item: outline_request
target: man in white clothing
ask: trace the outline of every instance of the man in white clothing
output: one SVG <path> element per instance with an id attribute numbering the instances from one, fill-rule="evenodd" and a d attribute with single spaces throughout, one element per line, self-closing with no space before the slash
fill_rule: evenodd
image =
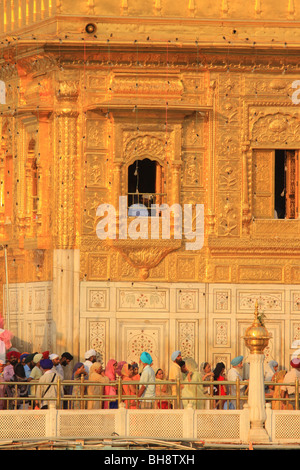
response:
<path id="1" fill-rule="evenodd" d="M 141 401 L 141 408 L 146 409 L 150 409 L 154 407 L 155 399 L 155 373 L 151 366 L 153 361 L 151 355 L 147 352 L 143 352 L 140 357 L 140 362 L 142 363 L 143 369 L 140 379 L 141 386 L 138 393 L 138 397 L 145 398 L 149 398 L 149 400 L 145 400 Z"/>
<path id="2" fill-rule="evenodd" d="M 227 376 L 227 380 L 231 382 L 236 382 L 237 378 L 241 381 L 243 381 L 242 373 L 243 361 L 243 356 L 238 356 L 231 360 L 231 366 L 232 366 L 229 370 Z M 230 395 L 235 396 L 236 396 L 237 389 L 236 391 L 236 385 L 230 385 Z M 230 403 L 230 408 L 236 409 L 236 400 L 231 400 Z M 245 385 L 241 385 L 240 387 L 240 391 L 242 394 L 245 389 Z"/>
<path id="3" fill-rule="evenodd" d="M 283 381 L 283 386 L 280 387 L 281 398 L 288 398 L 293 400 L 289 401 L 288 404 L 292 404 L 293 408 L 295 408 L 295 386 L 291 384 L 295 383 L 295 379 L 300 379 L 300 359 L 296 358 L 293 358 L 290 363 L 290 365 L 292 369 L 288 372 L 286 374 Z"/>
<path id="4" fill-rule="evenodd" d="M 57 402 L 54 400 L 49 401 L 49 399 L 53 399 L 57 398 L 57 387 L 58 375 L 53 369 L 53 364 L 49 357 L 49 359 L 44 359 L 40 361 L 41 368 L 43 369 L 44 373 L 39 380 L 39 385 L 37 385 L 37 391 L 36 396 L 37 400 L 41 400 L 40 405 L 41 409 L 55 408 Z"/>

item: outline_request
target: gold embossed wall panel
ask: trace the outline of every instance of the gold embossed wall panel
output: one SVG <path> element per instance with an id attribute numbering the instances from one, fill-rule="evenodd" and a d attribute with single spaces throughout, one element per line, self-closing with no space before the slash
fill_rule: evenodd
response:
<path id="1" fill-rule="evenodd" d="M 211 145 L 215 145 L 216 163 L 216 179 L 214 191 L 216 192 L 217 209 L 218 219 L 218 234 L 225 237 L 238 236 L 240 232 L 240 210 L 241 176 L 242 168 L 240 156 L 241 126 L 241 75 L 227 72 L 218 76 L 218 96 L 216 104 L 217 119 L 216 140 Z"/>
<path id="2" fill-rule="evenodd" d="M 252 169 L 253 179 L 253 215 L 258 218 L 274 218 L 274 196 L 275 174 L 275 152 L 272 150 L 255 150 L 253 153 L 253 165 Z"/>

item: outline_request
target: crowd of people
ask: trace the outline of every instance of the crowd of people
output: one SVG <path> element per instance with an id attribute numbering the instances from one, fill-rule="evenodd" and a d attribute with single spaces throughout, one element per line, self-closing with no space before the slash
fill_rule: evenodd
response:
<path id="1" fill-rule="evenodd" d="M 0 409 L 41 408 L 57 407 L 57 395 L 58 379 L 60 379 L 63 408 L 84 409 L 109 409 L 118 408 L 120 398 L 128 409 L 167 409 L 186 408 L 189 404 L 195 409 L 233 409 L 244 404 L 237 402 L 237 396 L 246 397 L 249 383 L 243 379 L 243 355 L 232 359 L 231 366 L 227 372 L 224 362 L 218 362 L 213 370 L 209 362 L 204 362 L 199 366 L 193 358 L 182 358 L 180 351 L 174 351 L 171 357 L 171 366 L 167 377 L 161 368 L 154 370 L 152 356 L 145 350 L 141 355 L 138 363 L 119 362 L 111 358 L 104 367 L 97 359 L 97 352 L 92 349 L 87 351 L 83 362 L 78 362 L 71 368 L 72 372 L 70 377 L 65 373 L 74 357 L 68 351 L 60 355 L 48 352 L 22 353 L 16 350 L 11 350 L 7 353 L 6 361 L 0 361 Z M 295 386 L 289 385 L 300 377 L 300 360 L 296 358 L 291 360 L 291 371 L 278 370 L 278 362 L 269 361 L 265 370 L 265 385 L 266 400 L 271 399 L 273 409 L 295 408 Z M 241 383 L 239 393 L 236 388 L 238 378 Z M 279 387 L 271 383 L 281 383 Z M 280 400 L 289 397 L 288 401 Z M 221 382 L 231 382 L 230 385 Z M 122 390 L 118 390 L 121 383 Z"/>

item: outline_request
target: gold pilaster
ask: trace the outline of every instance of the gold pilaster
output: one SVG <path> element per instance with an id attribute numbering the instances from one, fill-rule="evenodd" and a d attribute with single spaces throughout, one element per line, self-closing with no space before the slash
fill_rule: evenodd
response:
<path id="1" fill-rule="evenodd" d="M 54 158 L 55 180 L 56 214 L 56 240 L 55 244 L 57 248 L 74 248 L 76 240 L 76 221 L 75 206 L 74 199 L 79 196 L 75 194 L 75 175 L 76 161 L 78 157 L 77 152 L 77 122 L 78 112 L 70 109 L 63 109 L 56 112 L 56 154 Z"/>

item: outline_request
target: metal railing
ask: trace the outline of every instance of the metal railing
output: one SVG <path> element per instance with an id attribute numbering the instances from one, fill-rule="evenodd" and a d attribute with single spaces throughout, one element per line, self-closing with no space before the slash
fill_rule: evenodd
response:
<path id="1" fill-rule="evenodd" d="M 3 409 L 18 409 L 23 408 L 33 409 L 36 407 L 40 408 L 41 402 L 45 402 L 57 409 L 72 409 L 76 403 L 77 409 L 86 409 L 86 403 L 90 401 L 99 402 L 103 405 L 106 402 L 117 402 L 117 408 L 122 403 L 127 404 L 128 408 L 132 407 L 136 409 L 142 407 L 143 401 L 152 402 L 152 408 L 161 409 L 162 402 L 168 403 L 168 409 L 179 409 L 183 407 L 186 401 L 196 402 L 196 408 L 199 401 L 208 402 L 209 404 L 208 409 L 230 409 L 229 403 L 234 401 L 234 409 L 241 409 L 242 403 L 248 400 L 247 391 L 244 395 L 241 391 L 241 387 L 246 387 L 248 382 L 237 379 L 236 382 L 222 381 L 202 382 L 162 381 L 144 384 L 138 381 L 124 381 L 120 378 L 113 382 L 103 383 L 88 381 L 82 376 L 80 381 L 66 380 L 62 381 L 60 378 L 50 386 L 55 387 L 56 393 L 56 397 L 40 397 L 31 393 L 26 396 L 20 396 L 20 387 L 25 387 L 27 386 L 36 391 L 33 387 L 45 386 L 45 383 L 39 383 L 38 381 L 22 382 L 0 382 L 0 387 L 9 392 L 0 397 L 0 401 L 4 402 L 7 406 Z M 138 389 L 140 385 L 149 385 L 162 387 L 164 385 L 175 388 L 176 392 L 166 395 L 156 395 L 152 397 L 138 397 Z M 281 402 L 285 405 L 292 404 L 294 410 L 299 410 L 299 382 L 297 378 L 294 383 L 284 385 L 295 387 L 295 396 L 291 397 L 266 397 L 266 401 L 270 402 L 275 401 Z M 116 395 L 93 395 L 87 394 L 87 386 L 98 386 L 103 387 L 106 385 L 112 387 L 116 387 Z M 199 396 L 196 394 L 183 396 L 182 390 L 186 385 L 196 387 L 200 385 L 209 390 L 207 394 Z M 235 388 L 235 394 L 216 395 L 213 388 L 222 386 Z M 123 392 L 123 385 L 134 385 L 136 388 L 136 395 L 125 395 Z M 77 392 L 76 395 L 64 393 L 67 387 L 76 387 Z M 281 387 L 283 383 L 265 382 L 265 386 Z"/>
<path id="2" fill-rule="evenodd" d="M 138 216 L 155 216 L 159 215 L 153 207 L 151 208 L 152 205 L 160 205 L 165 203 L 166 193 L 128 193 L 128 207 L 129 211 L 128 215 L 133 217 Z M 141 206 L 140 208 L 137 206 Z"/>

